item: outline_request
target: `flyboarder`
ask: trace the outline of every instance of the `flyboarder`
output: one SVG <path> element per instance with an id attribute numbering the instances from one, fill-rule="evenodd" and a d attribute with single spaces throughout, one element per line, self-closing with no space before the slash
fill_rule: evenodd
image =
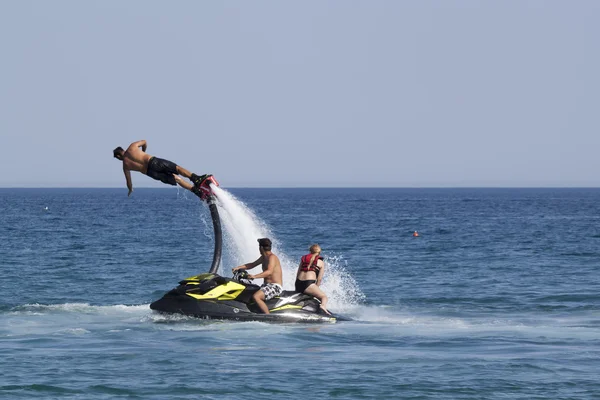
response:
<path id="1" fill-rule="evenodd" d="M 122 147 L 118 147 L 113 150 L 113 156 L 122 162 L 128 190 L 128 196 L 130 196 L 133 190 L 130 171 L 138 171 L 154 179 L 170 185 L 174 185 L 178 184 L 182 187 L 193 192 L 200 197 L 200 187 L 205 179 L 211 175 L 205 175 L 199 176 L 180 166 L 170 161 L 149 155 L 146 151 L 147 145 L 146 140 L 140 140 L 130 144 L 126 151 Z M 181 176 L 191 180 L 193 183 L 186 182 Z"/>

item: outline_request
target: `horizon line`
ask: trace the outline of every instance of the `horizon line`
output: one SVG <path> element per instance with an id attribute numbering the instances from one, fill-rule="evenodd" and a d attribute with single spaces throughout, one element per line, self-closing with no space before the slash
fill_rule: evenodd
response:
<path id="1" fill-rule="evenodd" d="M 600 189 L 600 186 L 233 186 L 231 187 L 221 187 L 225 189 L 362 189 L 454 189 Z M 126 188 L 111 186 L 16 186 L 0 186 L 0 190 L 5 189 L 113 189 L 126 190 Z M 136 187 L 136 189 L 169 190 L 175 187 L 162 187 L 145 186 L 141 187 Z M 176 189 L 186 190 L 181 187 Z"/>

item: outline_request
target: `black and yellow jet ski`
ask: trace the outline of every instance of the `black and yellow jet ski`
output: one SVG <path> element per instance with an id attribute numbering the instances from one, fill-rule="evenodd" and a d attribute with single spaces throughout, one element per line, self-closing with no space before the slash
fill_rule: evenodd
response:
<path id="1" fill-rule="evenodd" d="M 283 291 L 281 295 L 265 302 L 271 314 L 263 314 L 251 298 L 260 287 L 249 282 L 246 271 L 237 271 L 233 278 L 226 278 L 213 273 L 207 273 L 198 275 L 182 280 L 178 286 L 150 305 L 151 309 L 163 312 L 176 313 L 207 319 L 223 319 L 243 321 L 294 322 L 334 322 L 347 319 L 326 313 L 321 309 L 319 300 L 311 296 L 291 291 Z"/>
<path id="2" fill-rule="evenodd" d="M 292 291 L 283 291 L 281 295 L 265 302 L 271 314 L 263 314 L 253 300 L 252 296 L 260 287 L 250 282 L 246 271 L 237 271 L 233 278 L 223 277 L 217 274 L 221 258 L 222 240 L 222 233 L 216 200 L 209 185 L 218 185 L 217 181 L 210 175 L 204 175 L 193 192 L 202 200 L 208 203 L 213 223 L 215 242 L 213 261 L 208 273 L 193 276 L 180 281 L 178 286 L 165 294 L 161 299 L 151 303 L 150 308 L 163 313 L 176 313 L 206 319 L 223 319 L 241 321 L 298 322 L 335 322 L 349 319 L 324 312 L 320 307 L 319 300 L 309 295 L 299 293 Z"/>

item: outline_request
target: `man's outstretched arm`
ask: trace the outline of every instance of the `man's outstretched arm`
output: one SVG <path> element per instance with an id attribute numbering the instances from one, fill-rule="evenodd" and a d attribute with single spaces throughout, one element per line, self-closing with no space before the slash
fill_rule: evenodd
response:
<path id="1" fill-rule="evenodd" d="M 124 168 L 124 174 L 126 178 L 127 187 L 129 191 L 128 192 L 128 196 L 130 196 L 133 190 L 132 185 L 131 174 L 129 170 Z"/>

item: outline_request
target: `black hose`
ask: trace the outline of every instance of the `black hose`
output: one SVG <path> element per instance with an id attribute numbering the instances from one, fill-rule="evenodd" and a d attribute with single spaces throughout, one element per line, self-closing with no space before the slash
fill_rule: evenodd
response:
<path id="1" fill-rule="evenodd" d="M 213 223 L 214 233 L 214 238 L 215 242 L 213 259 L 211 267 L 209 273 L 216 274 L 220 265 L 221 256 L 222 252 L 222 233 L 221 224 L 215 197 L 212 194 L 207 200 Z"/>

